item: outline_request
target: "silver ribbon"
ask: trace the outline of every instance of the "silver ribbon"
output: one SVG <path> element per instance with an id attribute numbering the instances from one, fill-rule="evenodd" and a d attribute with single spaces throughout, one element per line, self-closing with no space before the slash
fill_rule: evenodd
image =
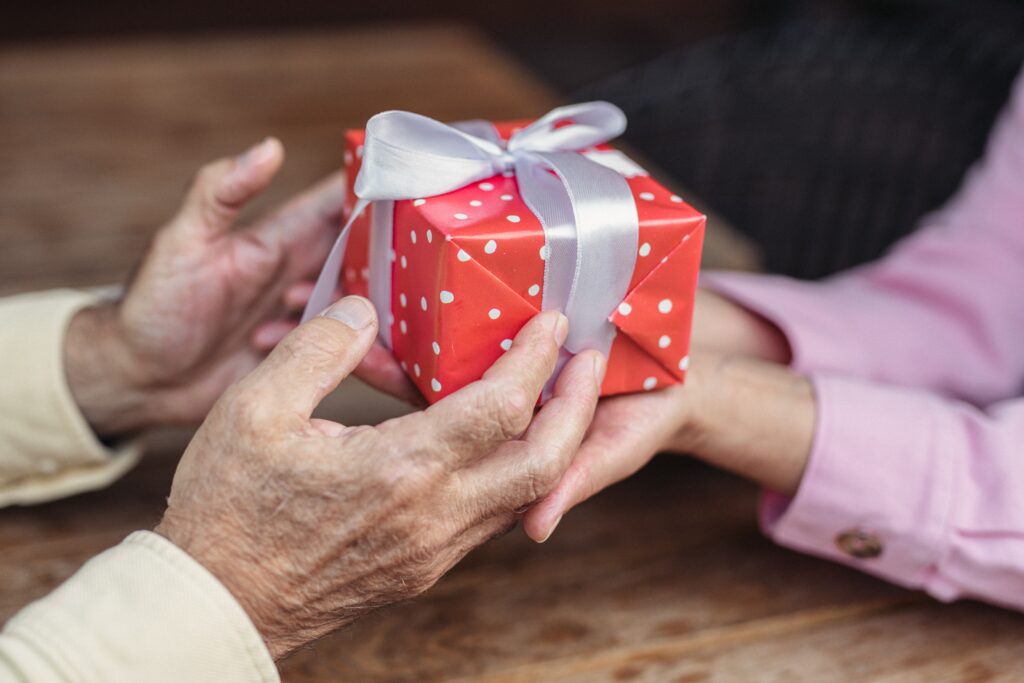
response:
<path id="1" fill-rule="evenodd" d="M 543 224 L 546 253 L 542 309 L 563 311 L 571 325 L 562 360 L 585 349 L 596 349 L 608 355 L 616 332 L 608 318 L 627 294 L 637 255 L 639 221 L 631 189 L 621 173 L 604 165 L 598 154 L 585 156 L 579 152 L 619 136 L 625 129 L 626 117 L 617 107 L 607 102 L 591 102 L 557 108 L 516 132 L 504 144 L 488 122 L 472 121 L 451 126 L 420 115 L 397 110 L 377 114 L 367 122 L 362 163 L 354 188 L 358 201 L 326 260 L 302 319 L 314 316 L 333 302 L 351 226 L 371 202 L 375 202 L 371 229 L 370 294 L 379 311 L 383 341 L 390 342 L 390 262 L 393 210 L 391 202 L 440 195 L 508 171 L 514 171 L 522 199 Z"/>

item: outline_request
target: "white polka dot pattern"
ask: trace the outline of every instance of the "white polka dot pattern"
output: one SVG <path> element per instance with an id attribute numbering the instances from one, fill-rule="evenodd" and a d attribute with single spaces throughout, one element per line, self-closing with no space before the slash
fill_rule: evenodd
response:
<path id="1" fill-rule="evenodd" d="M 395 310 L 390 315 L 397 357 L 415 383 L 432 401 L 474 379 L 468 376 L 479 372 L 474 358 L 511 350 L 515 332 L 541 306 L 545 261 L 550 261 L 551 247 L 543 243 L 543 232 L 517 192 L 513 173 L 508 172 L 439 197 L 421 197 L 395 205 L 395 246 L 387 254 L 393 263 Z M 647 176 L 628 176 L 642 226 L 635 246 L 636 268 L 629 296 L 616 307 L 614 322 L 620 332 L 613 355 L 620 369 L 603 388 L 610 392 L 652 390 L 668 386 L 688 368 L 685 327 L 690 308 L 689 294 L 671 281 L 640 290 L 658 271 L 658 263 L 686 263 L 674 255 L 684 251 L 688 236 L 699 237 L 695 215 L 683 200 Z M 344 277 L 358 293 L 368 280 L 363 258 L 347 262 Z M 356 145 L 350 137 L 346 161 L 355 156 Z M 502 281 L 508 289 L 491 289 Z M 530 252 L 538 254 L 540 261 L 529 259 Z M 510 129 L 498 125 L 503 136 Z M 446 338 L 444 354 L 439 339 Z"/>

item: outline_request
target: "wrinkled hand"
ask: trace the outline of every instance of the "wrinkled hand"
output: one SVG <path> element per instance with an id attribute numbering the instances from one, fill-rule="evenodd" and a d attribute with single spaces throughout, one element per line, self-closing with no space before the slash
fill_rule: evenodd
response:
<path id="1" fill-rule="evenodd" d="M 66 338 L 66 366 L 71 391 L 87 419 L 102 437 L 151 425 L 199 422 L 225 388 L 252 369 L 279 337 L 274 320 L 284 321 L 291 312 L 280 302 L 288 286 L 314 275 L 325 256 L 337 227 L 344 194 L 344 178 L 338 173 L 249 227 L 234 226 L 243 207 L 263 192 L 283 163 L 283 148 L 276 139 L 267 139 L 237 158 L 214 161 L 199 172 L 178 214 L 158 231 L 119 302 L 87 309 L 73 319 Z"/>
<path id="2" fill-rule="evenodd" d="M 262 365 L 224 394 L 190 444 L 175 475 L 167 512 L 157 530 L 186 551 L 218 577 L 243 605 L 276 658 L 345 624 L 375 608 L 417 595 L 431 586 L 468 551 L 513 525 L 518 511 L 549 493 L 568 467 L 593 416 L 605 363 L 599 353 L 577 355 L 560 375 L 553 397 L 534 415 L 537 398 L 553 369 L 568 328 L 564 315 L 541 313 L 523 328 L 510 348 L 482 378 L 425 410 L 371 427 L 350 427 L 309 417 L 319 401 L 356 367 L 375 339 L 378 325 L 370 303 L 350 296 L 288 335 Z"/>

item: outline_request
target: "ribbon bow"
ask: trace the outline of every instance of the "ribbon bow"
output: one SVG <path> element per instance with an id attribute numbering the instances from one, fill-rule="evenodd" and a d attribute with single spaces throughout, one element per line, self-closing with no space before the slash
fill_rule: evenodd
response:
<path id="1" fill-rule="evenodd" d="M 590 102 L 557 108 L 502 141 L 488 121 L 472 121 L 449 125 L 411 112 L 389 111 L 375 115 L 367 122 L 362 163 L 354 188 L 358 201 L 331 251 L 306 308 L 304 321 L 332 303 L 351 226 L 371 202 L 376 202 L 371 235 L 370 296 L 385 321 L 390 308 L 390 272 L 388 256 L 392 237 L 393 201 L 440 195 L 504 172 L 514 172 L 523 201 L 538 218 L 544 230 L 546 258 L 542 310 L 560 309 L 571 322 L 565 349 L 572 354 L 592 347 L 608 355 L 616 328 L 607 320 L 626 295 L 636 260 L 639 224 L 634 197 L 622 174 L 579 153 L 616 137 L 625 130 L 626 117 L 618 107 L 606 102 Z M 381 325 L 383 339 L 390 344 L 390 326 Z"/>

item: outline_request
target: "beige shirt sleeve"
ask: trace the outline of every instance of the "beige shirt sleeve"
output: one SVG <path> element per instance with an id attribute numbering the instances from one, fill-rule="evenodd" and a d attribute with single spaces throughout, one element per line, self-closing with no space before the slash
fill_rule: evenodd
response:
<path id="1" fill-rule="evenodd" d="M 66 381 L 63 363 L 63 343 L 67 326 L 75 312 L 97 301 L 96 295 L 70 290 L 55 290 L 47 292 L 19 295 L 0 299 L 0 506 L 38 503 L 105 486 L 120 477 L 136 463 L 139 453 L 138 445 L 133 443 L 110 449 L 100 443 L 75 404 Z"/>
<path id="2" fill-rule="evenodd" d="M 119 545 L 91 559 L 76 574 L 47 597 L 28 606 L 10 620 L 0 635 L 0 681 L 8 683 L 279 683 L 279 676 L 261 637 L 239 604 L 215 577 L 176 546 L 153 532 L 135 532 Z"/>
<path id="3" fill-rule="evenodd" d="M 93 558 L 57 590 L 14 615 L 0 634 L 0 683 L 244 683 L 275 683 L 280 680 L 266 646 L 242 608 L 216 578 L 188 555 L 161 536 L 148 532 L 135 532 L 121 544 Z M 64 331 L 75 312 L 97 300 L 95 295 L 65 290 L 0 298 L 0 506 L 37 503 L 101 487 L 113 482 L 136 463 L 140 451 L 134 443 L 111 449 L 99 442 L 73 401 L 63 370 Z"/>

